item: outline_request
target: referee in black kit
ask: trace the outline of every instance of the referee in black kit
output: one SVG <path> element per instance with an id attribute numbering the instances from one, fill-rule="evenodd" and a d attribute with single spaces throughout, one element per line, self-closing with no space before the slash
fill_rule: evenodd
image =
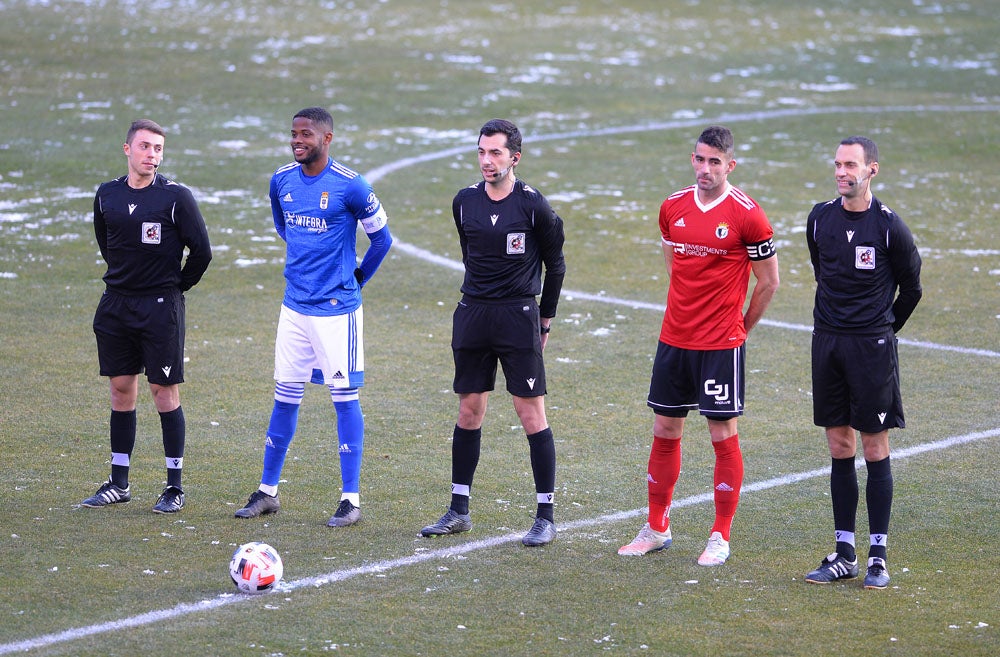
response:
<path id="1" fill-rule="evenodd" d="M 165 131 L 156 123 L 145 118 L 131 123 L 123 148 L 128 168 L 128 175 L 100 184 L 94 200 L 94 233 L 108 269 L 103 278 L 106 286 L 92 322 L 97 341 L 100 375 L 110 377 L 111 415 L 110 420 L 111 476 L 93 495 L 82 502 L 83 507 L 97 508 L 130 501 L 129 469 L 136 438 L 136 406 L 139 374 L 145 372 L 160 420 L 166 464 L 167 484 L 152 511 L 171 514 L 184 508 L 184 495 L 181 483 L 185 438 L 185 418 L 180 404 L 179 385 L 183 380 L 185 321 L 184 293 L 200 281 L 212 258 L 206 224 L 189 189 L 156 173 L 163 158 Z"/>
<path id="2" fill-rule="evenodd" d="M 556 310 L 565 273 L 563 222 L 540 193 L 516 178 L 515 168 L 521 158 L 522 136 L 515 123 L 495 118 L 481 128 L 478 144 L 479 165 L 483 180 L 458 192 L 453 201 L 453 216 L 458 233 L 466 272 L 462 287 L 463 297 L 454 312 L 452 346 L 455 365 L 454 389 L 460 399 L 459 415 L 452 439 L 452 492 L 449 510 L 435 523 L 421 529 L 422 536 L 431 537 L 469 531 L 472 526 L 469 510 L 471 487 L 480 455 L 481 430 L 490 391 L 494 390 L 498 360 L 502 367 L 515 410 L 527 436 L 537 501 L 536 519 L 521 541 L 526 546 L 543 546 L 557 537 L 553 513 L 556 459 L 553 435 L 545 415 L 546 378 L 542 355 Z"/>
<path id="3" fill-rule="evenodd" d="M 812 345 L 812 372 L 814 423 L 825 428 L 831 459 L 830 489 L 834 520 L 836 549 L 804 578 L 809 583 L 824 584 L 858 577 L 860 569 L 856 552 L 855 523 L 859 491 L 855 457 L 859 432 L 868 476 L 865 493 L 869 524 L 869 550 L 863 586 L 867 589 L 885 589 L 890 579 L 886 563 L 888 531 L 893 497 L 893 482 L 890 465 L 889 429 L 905 427 L 902 406 L 896 336 L 921 300 L 921 260 L 909 228 L 895 212 L 873 195 L 870 181 L 880 173 L 878 146 L 868 137 L 856 136 L 843 139 L 837 149 L 834 162 L 838 198 L 816 205 L 807 218 L 806 238 L 817 284 Z"/>

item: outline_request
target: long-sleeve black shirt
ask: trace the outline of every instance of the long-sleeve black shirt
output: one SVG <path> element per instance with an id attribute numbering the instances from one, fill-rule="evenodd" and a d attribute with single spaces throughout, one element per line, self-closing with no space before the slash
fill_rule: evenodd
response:
<path id="1" fill-rule="evenodd" d="M 485 190 L 485 180 L 459 191 L 453 201 L 453 216 L 459 236 L 466 276 L 460 291 L 471 297 L 487 299 L 510 299 L 533 297 L 541 293 L 539 312 L 541 317 L 550 318 L 555 316 L 566 268 L 563 252 L 564 234 L 562 219 L 554 212 L 543 195 L 518 179 L 511 193 L 500 201 L 491 200 Z M 543 262 L 545 268 L 544 285 L 541 277 Z"/>
<path id="2" fill-rule="evenodd" d="M 920 279 L 921 261 L 910 230 L 894 211 L 873 197 L 869 208 L 862 212 L 851 212 L 844 209 L 840 198 L 817 204 L 808 215 L 806 237 L 817 285 L 814 312 L 815 328 L 822 330 L 866 334 L 875 334 L 889 327 L 896 333 L 901 329 L 917 305 L 922 295 Z"/>
<path id="3" fill-rule="evenodd" d="M 94 202 L 94 229 L 100 251 L 109 268 L 103 278 L 108 289 L 126 295 L 154 294 L 172 289 L 188 290 L 200 280 L 213 257 L 205 222 L 189 189 L 160 175 L 156 175 L 151 185 L 140 189 L 133 189 L 128 185 L 126 176 L 103 183 L 98 188 Z M 183 258 L 185 247 L 188 251 L 187 259 Z"/>

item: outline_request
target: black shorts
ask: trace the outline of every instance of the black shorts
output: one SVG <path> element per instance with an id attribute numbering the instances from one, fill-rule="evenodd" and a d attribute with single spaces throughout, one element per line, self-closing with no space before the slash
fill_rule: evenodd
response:
<path id="1" fill-rule="evenodd" d="M 179 291 L 149 296 L 127 296 L 106 290 L 101 297 L 94 318 L 93 327 L 97 340 L 100 375 L 109 377 L 140 374 L 145 370 L 149 384 L 171 385 L 183 382 L 183 370 L 185 327 L 185 303 L 183 294 Z"/>
<path id="2" fill-rule="evenodd" d="M 897 340 L 889 328 L 883 335 L 860 336 L 814 331 L 812 339 L 812 375 L 814 423 L 822 427 L 847 426 L 866 433 L 876 433 L 893 428 L 905 427 L 900 391 Z"/>
<path id="3" fill-rule="evenodd" d="M 510 394 L 520 397 L 534 397 L 546 394 L 546 383 L 539 328 L 539 310 L 535 299 L 525 299 L 492 303 L 464 298 L 458 303 L 453 315 L 452 349 L 455 364 L 454 391 L 459 394 L 488 392 L 494 390 L 498 360 L 501 364 Z"/>
<path id="4" fill-rule="evenodd" d="M 709 419 L 723 421 L 741 416 L 744 410 L 745 380 L 745 345 L 731 349 L 705 351 L 685 349 L 659 342 L 654 361 L 647 404 L 656 414 L 671 417 L 686 417 L 689 411 L 696 410 Z"/>

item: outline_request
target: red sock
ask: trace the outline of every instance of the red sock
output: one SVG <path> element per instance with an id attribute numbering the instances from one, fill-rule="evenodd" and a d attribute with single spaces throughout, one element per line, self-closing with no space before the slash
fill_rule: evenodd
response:
<path id="1" fill-rule="evenodd" d="M 681 439 L 667 439 L 654 436 L 649 460 L 647 477 L 649 514 L 648 519 L 651 529 L 664 533 L 669 527 L 669 512 L 674 488 L 679 476 L 681 465 Z"/>
<path id="2" fill-rule="evenodd" d="M 729 541 L 731 527 L 738 503 L 744 474 L 744 466 L 737 433 L 721 442 L 712 442 L 716 457 L 716 462 L 714 472 L 714 497 L 716 513 L 715 522 L 712 528 L 712 532 L 720 532 L 724 540 Z"/>

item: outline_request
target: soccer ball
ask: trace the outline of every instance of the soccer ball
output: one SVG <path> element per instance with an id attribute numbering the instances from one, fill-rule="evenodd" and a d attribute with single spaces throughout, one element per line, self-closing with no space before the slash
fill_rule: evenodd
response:
<path id="1" fill-rule="evenodd" d="M 262 542 L 251 542 L 240 546 L 233 554 L 229 566 L 230 577 L 239 591 L 252 594 L 264 593 L 273 589 L 281 579 L 283 574 L 283 563 L 277 551 L 271 546 Z"/>

